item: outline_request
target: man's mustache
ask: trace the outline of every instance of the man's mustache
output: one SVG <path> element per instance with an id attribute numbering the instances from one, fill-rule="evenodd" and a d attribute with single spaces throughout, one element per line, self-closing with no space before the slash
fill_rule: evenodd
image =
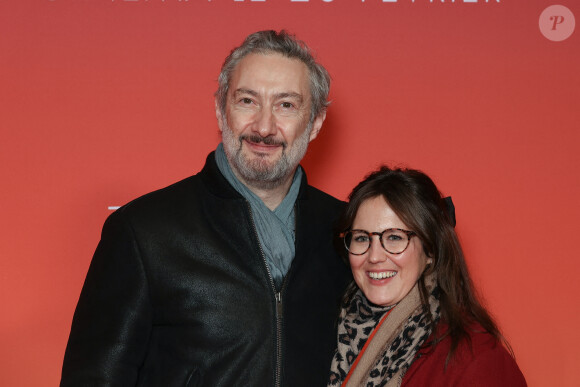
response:
<path id="1" fill-rule="evenodd" d="M 282 141 L 280 141 L 271 136 L 263 137 L 256 135 L 243 135 L 241 136 L 240 137 L 240 141 L 248 141 L 254 143 L 262 143 L 266 145 L 270 145 L 281 146 L 286 149 L 286 143 Z"/>

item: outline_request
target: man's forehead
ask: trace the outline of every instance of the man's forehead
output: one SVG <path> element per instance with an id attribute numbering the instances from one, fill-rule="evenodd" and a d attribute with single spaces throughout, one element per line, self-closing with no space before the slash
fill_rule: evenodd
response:
<path id="1" fill-rule="evenodd" d="M 242 58 L 233 71 L 229 86 L 230 92 L 251 91 L 257 92 L 257 86 L 263 87 L 276 88 L 276 93 L 300 94 L 308 94 L 310 86 L 309 81 L 309 72 L 307 66 L 300 60 L 296 58 L 290 58 L 278 53 L 270 52 L 265 54 L 259 53 L 251 53 Z"/>

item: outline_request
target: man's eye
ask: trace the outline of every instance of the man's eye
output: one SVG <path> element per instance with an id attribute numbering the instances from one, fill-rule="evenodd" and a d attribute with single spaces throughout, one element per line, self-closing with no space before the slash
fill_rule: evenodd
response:
<path id="1" fill-rule="evenodd" d="M 293 104 L 289 102 L 282 102 L 281 105 L 282 108 L 288 109 L 293 107 Z"/>
<path id="2" fill-rule="evenodd" d="M 241 101 L 241 103 L 246 104 L 251 104 L 252 102 L 253 101 L 249 98 L 242 98 Z"/>

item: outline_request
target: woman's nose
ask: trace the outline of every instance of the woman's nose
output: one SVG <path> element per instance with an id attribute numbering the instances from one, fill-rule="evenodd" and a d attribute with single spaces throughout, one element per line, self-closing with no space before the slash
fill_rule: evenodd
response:
<path id="1" fill-rule="evenodd" d="M 384 261 L 388 258 L 386 252 L 381 245 L 380 240 L 378 235 L 373 235 L 371 238 L 370 245 L 368 253 L 369 253 L 369 262 L 374 263 L 379 263 Z"/>

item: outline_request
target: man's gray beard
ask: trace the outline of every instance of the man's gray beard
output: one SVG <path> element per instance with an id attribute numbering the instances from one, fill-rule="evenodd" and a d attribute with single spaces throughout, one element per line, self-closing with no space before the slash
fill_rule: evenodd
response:
<path id="1" fill-rule="evenodd" d="M 234 134 L 229 127 L 225 119 L 222 131 L 222 140 L 226 156 L 231 167 L 244 182 L 250 185 L 263 189 L 269 189 L 276 188 L 285 181 L 288 176 L 294 172 L 307 151 L 312 123 L 310 123 L 302 135 L 296 139 L 293 146 L 289 149 L 286 143 L 282 143 L 283 149 L 279 160 L 271 167 L 266 159 L 259 158 L 252 160 L 248 160 L 242 153 L 242 143 L 245 138 L 259 139 L 267 144 L 273 142 L 268 138 L 262 138 L 244 135 L 236 138 Z"/>

